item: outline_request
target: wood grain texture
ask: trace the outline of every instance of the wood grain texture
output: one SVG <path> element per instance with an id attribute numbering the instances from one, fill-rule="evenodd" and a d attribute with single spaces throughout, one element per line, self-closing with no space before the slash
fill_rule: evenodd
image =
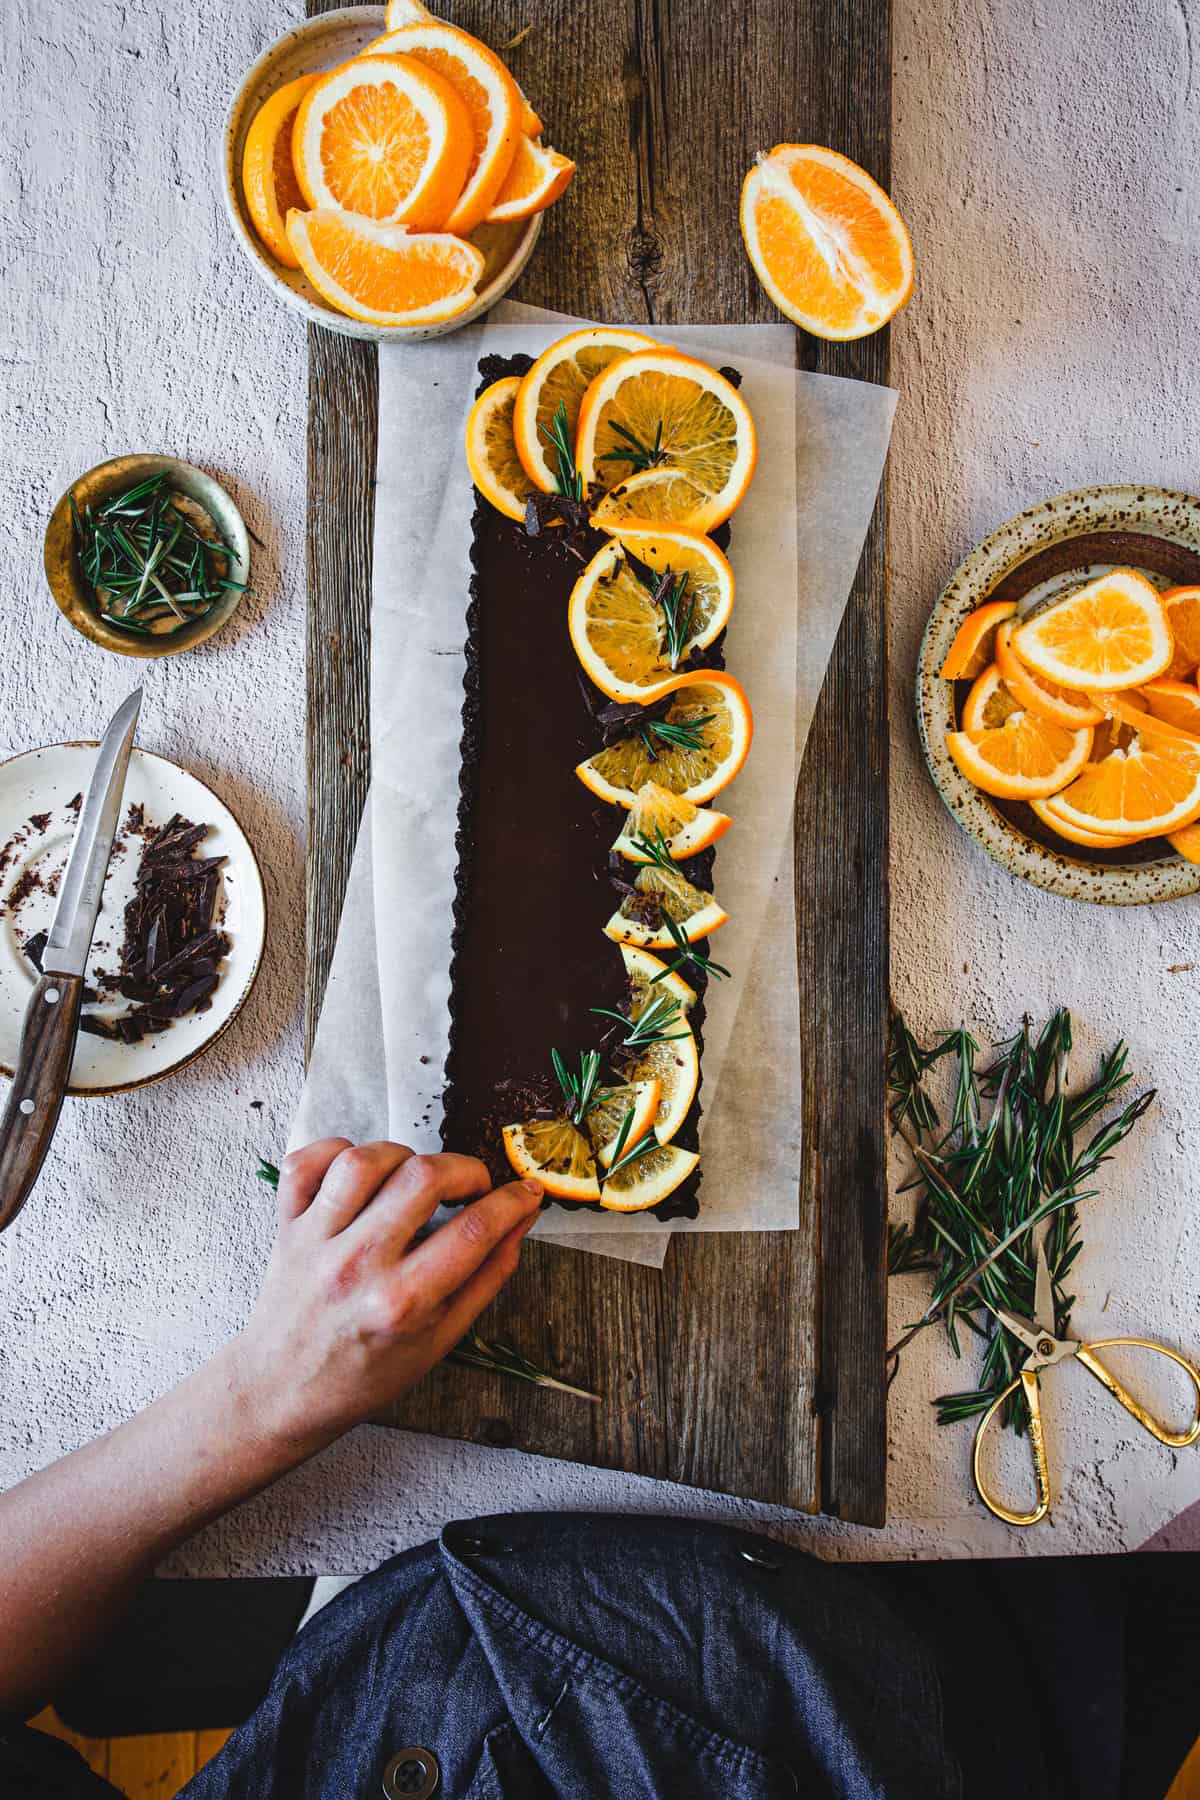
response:
<path id="1" fill-rule="evenodd" d="M 599 1408 L 448 1366 L 393 1410 L 392 1423 L 662 1477 L 874 1524 L 884 1515 L 884 1062 L 887 990 L 887 739 L 885 506 L 881 500 L 812 732 L 800 804 L 797 881 L 805 1072 L 800 1232 L 677 1238 L 662 1273 L 529 1243 L 520 1273 L 488 1318 L 488 1329 L 606 1395 Z M 738 9 L 680 0 L 458 0 L 452 20 L 500 47 L 530 25 L 510 64 L 547 121 L 547 140 L 580 159 L 580 175 L 548 219 L 538 251 L 514 298 L 611 321 L 754 321 L 776 317 L 745 257 L 736 220 L 740 183 L 756 152 L 781 141 L 823 141 L 844 150 L 886 183 L 890 86 L 888 0 L 753 0 Z M 336 543 L 327 542 L 328 518 L 310 519 L 310 673 L 309 1022 L 316 1020 L 365 783 L 367 626 L 375 418 L 364 393 L 372 359 L 316 331 L 310 346 L 313 417 L 309 492 L 326 508 L 339 496 Z M 886 333 L 857 346 L 824 346 L 796 337 L 803 367 L 886 381 Z M 336 634 L 336 657 L 319 660 Z"/>

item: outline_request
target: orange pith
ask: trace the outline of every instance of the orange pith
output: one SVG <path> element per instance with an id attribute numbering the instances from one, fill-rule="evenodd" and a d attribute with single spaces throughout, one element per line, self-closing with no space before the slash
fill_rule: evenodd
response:
<path id="1" fill-rule="evenodd" d="M 1012 648 L 1011 640 L 1016 621 L 1009 619 L 1001 622 L 996 628 L 993 647 L 996 664 L 1007 686 L 1024 707 L 1051 721 L 1072 728 L 1099 724 L 1105 715 L 1100 706 L 1084 694 L 1044 680 L 1022 664 Z"/>
<path id="2" fill-rule="evenodd" d="M 561 197 L 576 171 L 575 162 L 521 134 L 511 164 L 486 216 L 491 223 L 524 219 L 547 208 Z"/>
<path id="3" fill-rule="evenodd" d="M 772 300 L 791 320 L 818 335 L 833 339 L 857 338 L 880 328 L 912 295 L 913 268 L 911 242 L 891 199 L 859 166 L 835 152 L 815 145 L 779 145 L 756 162 L 743 184 L 740 215 L 742 233 L 751 262 Z"/>
<path id="4" fill-rule="evenodd" d="M 286 220 L 288 211 L 305 205 L 292 161 L 292 137 L 296 116 L 303 99 L 319 77 L 314 74 L 300 77 L 273 93 L 256 114 L 246 138 L 242 166 L 243 194 L 255 229 L 261 241 L 277 261 L 290 268 L 299 265 L 287 237 Z"/>
<path id="5" fill-rule="evenodd" d="M 940 672 L 942 679 L 973 679 L 984 671 L 993 658 L 993 635 L 1000 623 L 1016 615 L 1015 602 L 991 601 L 973 610 L 958 629 Z"/>
<path id="6" fill-rule="evenodd" d="M 309 280 L 331 304 L 351 316 L 398 328 L 437 322 L 454 316 L 471 304 L 485 260 L 473 246 L 449 234 L 412 234 L 402 225 L 381 225 L 338 210 L 305 212 L 292 211 L 288 219 L 289 240 Z"/>
<path id="7" fill-rule="evenodd" d="M 1117 569 L 1067 594 L 1023 621 L 1012 635 L 1012 649 L 1025 666 L 1046 679 L 1075 689 L 1113 691 L 1136 686 L 1165 672 L 1173 652 L 1173 639 L 1161 598 L 1145 577 L 1133 569 Z"/>

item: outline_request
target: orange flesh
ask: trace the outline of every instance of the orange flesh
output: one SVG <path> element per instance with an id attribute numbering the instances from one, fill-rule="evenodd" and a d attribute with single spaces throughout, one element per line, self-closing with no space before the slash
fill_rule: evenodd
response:
<path id="1" fill-rule="evenodd" d="M 430 156 L 430 141 L 424 121 L 409 97 L 388 81 L 379 85 L 365 84 L 336 103 L 326 116 L 321 133 L 320 155 L 326 181 L 342 208 L 375 219 L 389 218 L 399 210 L 421 176 Z"/>
<path id="2" fill-rule="evenodd" d="M 782 178 L 789 180 L 813 216 L 811 232 L 793 201 L 764 188 L 753 208 L 759 245 L 775 281 L 784 292 L 801 299 L 805 311 L 823 320 L 833 330 L 849 330 L 864 314 L 864 280 L 884 294 L 895 294 L 907 277 L 892 222 L 883 217 L 869 195 L 835 169 L 815 161 L 801 160 L 776 168 Z"/>
<path id="3" fill-rule="evenodd" d="M 316 257 L 334 280 L 365 307 L 382 312 L 413 311 L 460 292 L 469 279 L 460 260 L 445 254 L 445 240 L 425 245 L 416 237 L 400 251 L 392 250 L 348 232 L 337 221 L 314 216 L 309 222 L 309 242 Z"/>

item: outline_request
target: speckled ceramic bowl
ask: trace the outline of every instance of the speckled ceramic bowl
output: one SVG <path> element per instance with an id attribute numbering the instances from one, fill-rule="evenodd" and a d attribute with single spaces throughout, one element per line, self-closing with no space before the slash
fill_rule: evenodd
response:
<path id="1" fill-rule="evenodd" d="M 968 684 L 943 681 L 938 674 L 958 628 L 971 611 L 989 599 L 1015 599 L 1022 615 L 1116 565 L 1136 568 L 1158 587 L 1200 584 L 1200 498 L 1150 487 L 1129 485 L 1088 488 L 1054 497 L 1009 520 L 980 544 L 957 569 L 933 608 L 922 642 L 917 669 L 917 719 L 922 745 L 935 785 L 954 819 L 1012 874 L 1065 897 L 1104 904 L 1138 904 L 1168 900 L 1200 892 L 1200 866 L 1185 861 L 1157 839 L 1123 849 L 1086 851 L 1055 837 L 1026 805 L 994 800 L 966 781 L 945 747 L 946 732 L 956 728 Z"/>
<path id="2" fill-rule="evenodd" d="M 386 30 L 384 6 L 351 6 L 324 13 L 290 29 L 256 60 L 235 94 L 228 115 L 223 148 L 221 180 L 226 209 L 238 244 L 258 276 L 286 306 L 312 323 L 344 335 L 379 342 L 409 344 L 446 334 L 481 317 L 501 299 L 522 273 L 541 232 L 542 216 L 507 224 L 481 224 L 469 237 L 486 258 L 476 301 L 463 312 L 442 323 L 415 327 L 385 327 L 351 318 L 328 305 L 299 269 L 288 269 L 274 261 L 253 230 L 242 196 L 241 170 L 246 133 L 262 103 L 279 88 L 304 73 L 332 69 L 355 55 Z"/>

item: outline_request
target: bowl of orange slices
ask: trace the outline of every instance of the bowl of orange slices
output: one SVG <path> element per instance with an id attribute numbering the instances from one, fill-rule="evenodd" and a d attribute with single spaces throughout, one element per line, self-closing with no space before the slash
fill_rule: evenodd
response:
<path id="1" fill-rule="evenodd" d="M 1136 905 L 1200 892 L 1200 498 L 1161 489 L 1130 485 L 1089 488 L 1057 496 L 1006 522 L 965 559 L 940 595 L 927 624 L 918 661 L 917 716 L 922 745 L 935 786 L 957 822 L 1009 871 L 1059 895 L 1099 903 Z"/>
<path id="2" fill-rule="evenodd" d="M 534 250 L 545 209 L 565 192 L 576 166 L 545 143 L 542 122 L 501 58 L 479 39 L 435 17 L 419 0 L 391 0 L 387 6 L 353 6 L 322 14 L 288 31 L 253 64 L 231 103 L 224 143 L 224 193 L 236 239 L 260 278 L 294 311 L 329 330 L 378 341 L 414 341 L 440 335 L 480 317 L 513 285 Z"/>

